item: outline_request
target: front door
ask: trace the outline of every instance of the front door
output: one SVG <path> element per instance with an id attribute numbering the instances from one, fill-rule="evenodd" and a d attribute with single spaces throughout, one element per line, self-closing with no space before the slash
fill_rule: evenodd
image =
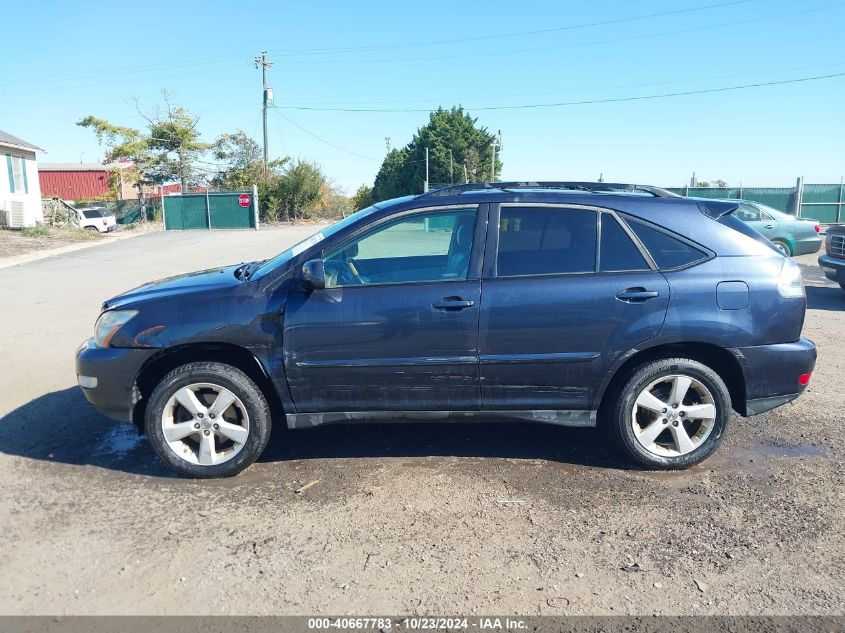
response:
<path id="1" fill-rule="evenodd" d="M 625 352 L 659 333 L 668 306 L 669 288 L 665 278 L 652 267 L 614 214 L 582 207 L 502 205 L 499 219 L 495 209 L 491 211 L 490 227 L 498 227 L 498 241 L 492 230 L 487 249 L 480 327 L 480 368 L 484 410 L 590 410 L 596 390 L 614 361 Z"/>
<path id="2" fill-rule="evenodd" d="M 476 206 L 412 212 L 384 220 L 323 253 L 328 287 L 305 293 L 295 283 L 287 302 L 284 323 L 285 368 L 296 410 L 300 413 L 316 412 L 478 410 L 481 405 L 478 366 L 478 324 L 481 294 L 479 249 L 474 247 L 487 224 Z"/>

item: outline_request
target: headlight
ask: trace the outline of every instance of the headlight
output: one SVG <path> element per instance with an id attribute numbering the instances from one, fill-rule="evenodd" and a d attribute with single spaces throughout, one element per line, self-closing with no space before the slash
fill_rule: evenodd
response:
<path id="1" fill-rule="evenodd" d="M 778 290 L 781 296 L 785 298 L 804 298 L 806 295 L 802 275 L 799 267 L 794 261 L 787 257 L 784 261 L 779 280 L 778 286 Z"/>
<path id="2" fill-rule="evenodd" d="M 113 337 L 120 329 L 125 324 L 139 312 L 136 310 L 116 310 L 102 313 L 95 324 L 94 333 L 94 340 L 96 345 L 103 348 L 108 347 Z"/>

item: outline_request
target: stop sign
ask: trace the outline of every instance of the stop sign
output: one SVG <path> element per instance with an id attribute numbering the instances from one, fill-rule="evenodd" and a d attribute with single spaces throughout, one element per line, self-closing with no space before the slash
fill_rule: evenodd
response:
<path id="1" fill-rule="evenodd" d="M 238 203 L 240 206 L 245 208 L 250 206 L 251 201 L 251 197 L 250 196 L 246 194 L 241 194 L 238 199 Z"/>

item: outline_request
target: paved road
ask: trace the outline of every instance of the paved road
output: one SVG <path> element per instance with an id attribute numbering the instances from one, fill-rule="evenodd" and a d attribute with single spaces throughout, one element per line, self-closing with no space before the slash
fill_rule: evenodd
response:
<path id="1" fill-rule="evenodd" d="M 0 418 L 0 613 L 526 613 L 684 613 L 843 613 L 845 441 L 840 414 L 845 373 L 845 294 L 816 275 L 813 257 L 804 257 L 810 307 L 805 332 L 819 344 L 820 360 L 811 388 L 799 402 L 753 420 L 737 420 L 718 455 L 685 473 L 647 473 L 634 470 L 608 449 L 601 432 L 524 424 L 339 427 L 296 433 L 277 428 L 264 459 L 235 480 L 200 482 L 177 479 L 162 468 L 129 426 L 112 424 L 87 405 L 76 386 L 72 360 L 76 346 L 89 335 L 102 300 L 151 279 L 180 272 L 272 255 L 317 229 L 307 226 L 273 231 L 151 234 L 1 271 L 4 293 L 0 351 L 3 361 Z M 316 481 L 303 495 L 294 491 Z"/>

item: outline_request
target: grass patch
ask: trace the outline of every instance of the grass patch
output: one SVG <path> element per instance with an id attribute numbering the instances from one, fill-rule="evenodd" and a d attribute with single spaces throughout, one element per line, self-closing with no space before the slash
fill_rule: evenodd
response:
<path id="1" fill-rule="evenodd" d="M 46 237 L 50 235 L 50 231 L 45 227 L 40 225 L 35 225 L 37 226 L 27 227 L 21 230 L 21 235 L 25 237 L 33 238 Z"/>

